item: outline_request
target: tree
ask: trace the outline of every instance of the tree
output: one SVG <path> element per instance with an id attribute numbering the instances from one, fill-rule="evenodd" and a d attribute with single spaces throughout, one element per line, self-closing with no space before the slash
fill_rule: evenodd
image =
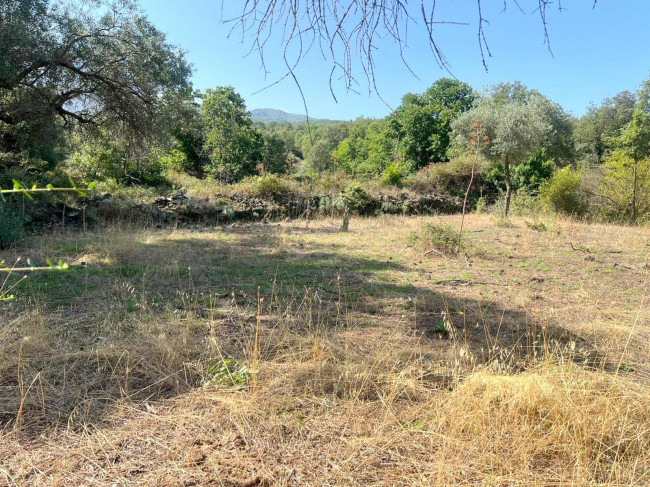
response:
<path id="1" fill-rule="evenodd" d="M 332 154 L 336 149 L 341 141 L 348 137 L 350 122 L 320 122 L 304 128 L 306 129 L 296 136 L 304 156 L 304 165 L 308 172 L 316 174 L 334 169 L 334 163 Z"/>
<path id="2" fill-rule="evenodd" d="M 395 148 L 397 139 L 391 126 L 385 119 L 379 120 L 360 119 L 354 121 L 350 127 L 349 136 L 340 142 L 333 155 L 336 166 L 358 176 L 376 176 L 384 171 L 395 159 Z"/>
<path id="3" fill-rule="evenodd" d="M 286 145 L 282 137 L 276 134 L 267 132 L 262 132 L 263 137 L 262 160 L 262 164 L 264 171 L 271 173 L 275 173 L 279 174 L 286 173 L 288 169 L 288 165 L 287 161 L 288 153 Z"/>
<path id="4" fill-rule="evenodd" d="M 631 201 L 632 217 L 632 221 L 635 221 L 637 217 L 637 198 L 638 168 L 640 161 L 650 156 L 650 78 L 642 84 L 637 94 L 635 106 L 631 121 L 623 128 L 620 136 L 615 141 L 625 155 L 632 159 L 633 165 L 632 198 Z"/>
<path id="5" fill-rule="evenodd" d="M 210 154 L 210 165 L 208 169 L 209 173 L 224 182 L 232 182 L 256 173 L 258 164 L 262 162 L 263 137 L 254 127 L 250 115 L 246 110 L 244 99 L 231 87 L 219 87 L 207 91 L 202 97 L 202 108 L 205 127 L 205 133 L 206 147 Z"/>
<path id="6" fill-rule="evenodd" d="M 457 116 L 470 108 L 474 99 L 473 89 L 467 84 L 450 78 L 442 78 L 437 81 L 421 95 L 409 93 L 403 97 L 401 105 L 389 117 L 396 133 L 396 137 L 399 141 L 400 149 L 406 163 L 414 170 L 433 162 L 440 162 L 449 160 L 447 152 L 450 143 L 451 123 Z"/>
<path id="7" fill-rule="evenodd" d="M 601 164 L 604 156 L 615 148 L 616 138 L 620 135 L 623 128 L 631 121 L 636 101 L 635 95 L 628 91 L 624 91 L 611 98 L 605 99 L 600 106 L 591 105 L 585 115 L 577 122 L 574 133 L 578 151 L 591 163 Z"/>
<path id="8" fill-rule="evenodd" d="M 636 166 L 633 159 L 621 149 L 615 149 L 604 158 L 602 168 L 602 176 L 592 190 L 594 198 L 598 201 L 598 208 L 600 212 L 606 219 L 616 221 L 635 222 L 646 220 L 650 217 L 650 157 L 637 161 Z M 634 206 L 630 203 L 634 200 Z"/>
<path id="9" fill-rule="evenodd" d="M 127 134 L 134 140 L 148 137 L 157 130 L 156 121 L 166 93 L 180 91 L 187 87 L 190 69 L 181 51 L 166 42 L 165 37 L 127 0 L 70 1 L 63 3 L 50 0 L 7 0 L 0 5 L 0 145 L 4 151 L 19 152 L 40 139 L 49 140 L 52 136 L 45 132 L 59 126 L 79 126 L 110 129 L 115 133 Z"/>
<path id="10" fill-rule="evenodd" d="M 480 151 L 487 159 L 504 164 L 504 177 L 506 189 L 504 213 L 507 218 L 509 210 L 512 190 L 511 181 L 511 166 L 522 163 L 544 147 L 544 143 L 549 137 L 552 127 L 547 113 L 548 105 L 545 99 L 540 94 L 531 93 L 522 98 L 519 94 L 519 90 L 510 90 L 510 94 L 501 86 L 497 86 L 493 91 L 482 96 L 471 110 L 459 116 L 452 124 L 457 143 L 464 147 L 470 147 L 474 128 L 478 125 L 484 128 L 488 143 L 481 146 Z"/>

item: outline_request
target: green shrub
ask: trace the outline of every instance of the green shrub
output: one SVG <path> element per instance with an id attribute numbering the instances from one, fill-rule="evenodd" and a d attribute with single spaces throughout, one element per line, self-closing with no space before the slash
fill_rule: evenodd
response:
<path id="1" fill-rule="evenodd" d="M 396 163 L 392 163 L 388 165 L 382 174 L 381 181 L 384 185 L 401 187 L 403 181 L 404 175 L 404 171 L 402 166 Z"/>
<path id="2" fill-rule="evenodd" d="M 277 175 L 271 174 L 250 178 L 251 185 L 250 188 L 250 193 L 259 197 L 272 198 L 276 198 L 285 196 L 292 192 L 292 188 L 289 183 Z"/>
<path id="3" fill-rule="evenodd" d="M 547 159 L 542 151 L 535 156 L 528 160 L 520 164 L 514 165 L 511 169 L 511 184 L 513 191 L 523 193 L 535 195 L 539 192 L 540 186 L 552 177 L 554 169 L 553 163 Z M 484 190 L 489 194 L 494 195 L 505 192 L 505 168 L 503 162 L 499 162 L 490 164 L 488 169 L 483 174 L 482 181 L 484 184 Z"/>
<path id="4" fill-rule="evenodd" d="M 252 370 L 245 366 L 229 359 L 225 359 L 218 362 L 209 368 L 208 371 L 209 378 L 205 380 L 204 385 L 215 383 L 231 386 L 241 386 L 246 384 L 252 376 Z"/>
<path id="5" fill-rule="evenodd" d="M 0 200 L 0 248 L 5 248 L 20 242 L 24 234 L 22 218 L 14 206 L 5 201 Z"/>
<path id="6" fill-rule="evenodd" d="M 130 186 L 134 185 L 157 186 L 167 184 L 167 180 L 162 176 L 168 162 L 159 151 L 150 151 L 140 158 L 129 157 L 128 152 L 124 145 L 117 142 L 97 140 L 80 143 L 67 161 L 67 167 L 83 178 L 90 181 L 101 181 L 113 179 L 122 185 Z"/>
<path id="7" fill-rule="evenodd" d="M 483 196 L 480 196 L 476 203 L 476 207 L 475 210 L 477 214 L 481 214 L 485 212 L 486 210 L 487 204 Z"/>
<path id="8" fill-rule="evenodd" d="M 587 209 L 586 197 L 582 188 L 582 174 L 567 167 L 556 172 L 540 189 L 540 196 L 544 207 L 556 212 L 571 215 L 580 215 L 585 213 Z"/>
<path id="9" fill-rule="evenodd" d="M 634 162 L 628 157 L 619 151 L 615 151 L 605 160 L 603 177 L 594 191 L 598 196 L 596 212 L 605 219 L 611 221 L 632 221 L 632 200 L 634 181 Z M 650 157 L 638 162 L 637 166 L 636 197 L 636 204 L 637 222 L 642 222 L 650 219 Z"/>
<path id="10" fill-rule="evenodd" d="M 534 216 L 540 213 L 542 206 L 539 196 L 533 195 L 524 190 L 511 193 L 510 215 L 517 216 Z M 491 212 L 497 216 L 504 214 L 505 198 L 502 194 L 491 207 Z"/>
<path id="11" fill-rule="evenodd" d="M 341 199 L 350 211 L 357 213 L 363 213 L 367 211 L 371 199 L 369 195 L 360 185 L 353 183 L 346 188 L 341 195 Z"/>
<path id="12" fill-rule="evenodd" d="M 419 232 L 415 232 L 410 235 L 410 244 L 426 251 L 433 249 L 443 253 L 450 253 L 455 254 L 462 250 L 464 245 L 461 237 L 457 229 L 445 224 L 425 223 Z"/>

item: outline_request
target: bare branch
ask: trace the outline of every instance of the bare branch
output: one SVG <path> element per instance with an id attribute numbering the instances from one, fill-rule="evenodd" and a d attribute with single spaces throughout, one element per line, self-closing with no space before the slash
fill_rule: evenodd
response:
<path id="1" fill-rule="evenodd" d="M 441 24 L 468 25 L 464 22 L 439 18 L 436 8 L 440 0 L 420 0 L 416 8 L 407 0 L 245 0 L 240 15 L 223 21 L 232 25 L 231 34 L 237 30 L 241 33 L 242 41 L 251 40 L 251 51 L 259 55 L 264 72 L 268 74 L 264 49 L 276 33 L 276 26 L 282 31 L 282 43 L 287 72 L 269 86 L 289 77 L 295 79 L 295 68 L 309 52 L 313 44 L 317 42 L 323 57 L 332 63 L 329 81 L 331 94 L 336 99 L 333 84 L 334 80 L 342 80 L 347 91 L 355 91 L 357 69 L 361 69 L 370 89 L 378 92 L 375 74 L 378 40 L 392 40 L 398 48 L 401 60 L 414 76 L 405 56 L 408 43 L 409 28 L 414 27 L 425 35 L 435 61 L 440 68 L 450 73 L 451 66 L 443 51 L 435 27 Z M 526 1 L 539 16 L 543 29 L 544 41 L 552 56 L 547 15 L 549 6 L 554 4 L 551 0 L 503 0 L 503 11 L 511 2 L 522 15 Z M 487 58 L 492 57 L 484 27 L 490 23 L 484 14 L 485 0 L 476 0 L 477 28 L 477 40 L 484 70 L 488 69 Z M 287 61 L 289 52 L 296 54 L 291 63 Z M 559 0 L 556 8 L 561 12 L 564 8 Z M 598 0 L 593 0 L 594 8 Z"/>

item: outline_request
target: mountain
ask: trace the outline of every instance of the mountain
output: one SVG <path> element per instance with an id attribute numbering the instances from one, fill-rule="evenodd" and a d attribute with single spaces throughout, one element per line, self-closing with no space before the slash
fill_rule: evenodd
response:
<path id="1" fill-rule="evenodd" d="M 265 108 L 261 108 L 259 109 L 254 109 L 250 111 L 251 117 L 253 121 L 264 122 L 287 122 L 294 123 L 306 121 L 306 116 L 303 114 L 297 114 L 289 113 L 279 109 Z M 311 118 L 310 116 L 310 121 L 317 122 L 336 122 L 333 120 L 319 119 Z"/>
<path id="2" fill-rule="evenodd" d="M 304 115 L 288 113 L 282 110 L 269 108 L 263 108 L 251 110 L 251 117 L 254 121 L 267 122 L 300 122 L 306 120 L 306 116 Z"/>

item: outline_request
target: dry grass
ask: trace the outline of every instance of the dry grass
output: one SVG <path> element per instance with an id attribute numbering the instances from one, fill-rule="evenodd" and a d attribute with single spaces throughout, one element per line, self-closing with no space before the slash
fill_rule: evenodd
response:
<path id="1" fill-rule="evenodd" d="M 338 233 L 338 221 L 293 222 L 173 231 L 119 229 L 88 235 L 65 234 L 43 237 L 29 247 L 0 256 L 9 262 L 18 254 L 39 262 L 47 256 L 79 265 L 67 274 L 34 275 L 16 289 L 18 299 L 0 310 L 0 476 L 10 485 L 400 485 L 417 486 L 440 485 L 650 485 L 650 329 L 648 257 L 650 253 L 648 229 L 553 221 L 553 231 L 539 231 L 516 219 L 511 227 L 498 226 L 489 216 L 471 216 L 466 223 L 467 254 L 452 258 L 407 247 L 409 234 L 428 221 L 456 225 L 458 217 L 437 218 L 382 218 L 352 221 L 350 233 Z M 214 372 L 223 360 L 232 360 L 230 373 Z"/>

